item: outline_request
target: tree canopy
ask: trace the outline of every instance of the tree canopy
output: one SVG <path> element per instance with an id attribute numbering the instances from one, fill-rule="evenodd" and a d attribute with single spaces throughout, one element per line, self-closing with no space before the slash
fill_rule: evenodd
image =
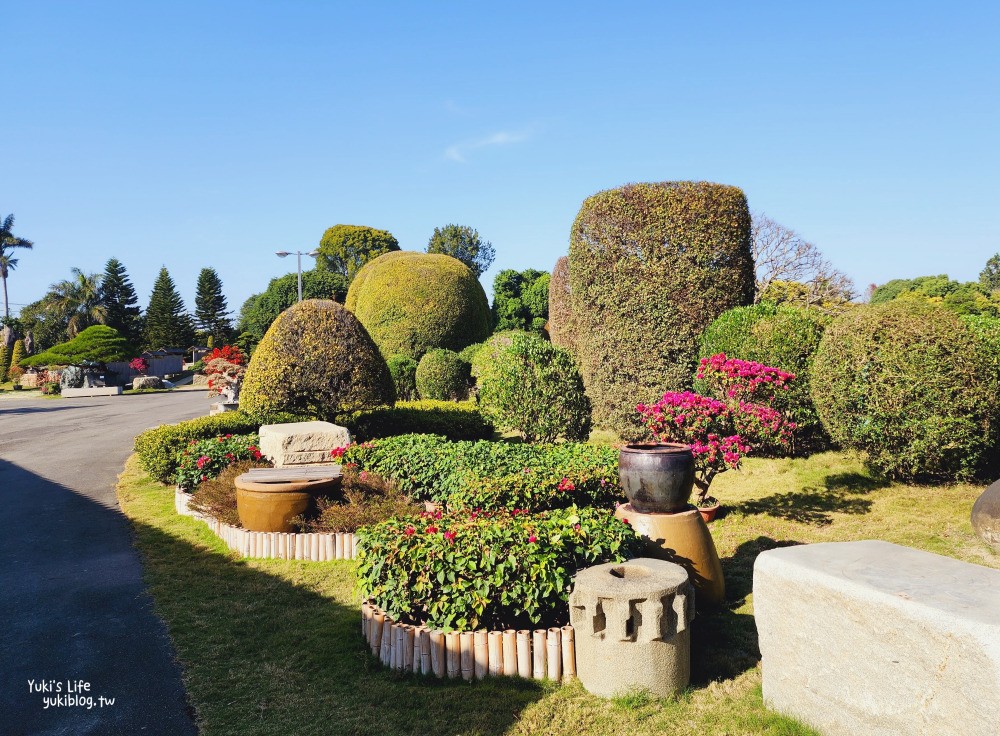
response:
<path id="1" fill-rule="evenodd" d="M 326 230 L 321 239 L 316 264 L 317 270 L 330 272 L 342 275 L 350 282 L 361 267 L 369 261 L 387 252 L 401 250 L 397 239 L 387 231 L 365 226 L 348 225 L 338 224 Z"/>
<path id="2" fill-rule="evenodd" d="M 471 268 L 477 278 L 488 269 L 495 259 L 495 249 L 489 241 L 483 241 L 477 230 L 470 227 L 453 224 L 449 224 L 435 229 L 428 243 L 426 253 L 449 255 L 464 263 Z"/>
<path id="3" fill-rule="evenodd" d="M 18 249 L 32 249 L 34 244 L 30 240 L 14 235 L 13 231 L 14 221 L 14 215 L 9 213 L 0 223 L 0 279 L 2 286 L 4 305 L 4 317 L 10 318 L 8 299 L 7 280 L 10 272 L 17 267 L 18 259 L 13 257 L 13 253 Z"/>
<path id="4" fill-rule="evenodd" d="M 548 319 L 550 273 L 529 269 L 520 272 L 510 269 L 499 271 L 494 280 L 492 313 L 496 330 L 520 330 L 538 332 L 543 330 Z"/>
<path id="5" fill-rule="evenodd" d="M 892 280 L 876 288 L 869 301 L 873 304 L 883 304 L 898 298 L 908 298 L 925 299 L 933 303 L 939 304 L 959 315 L 973 315 L 1000 316 L 1000 296 L 995 296 L 980 282 L 960 282 L 949 278 L 946 274 L 918 277 L 913 279 L 898 279 Z"/>
<path id="6" fill-rule="evenodd" d="M 117 330 L 132 344 L 137 344 L 141 341 L 142 331 L 142 323 L 141 310 L 138 305 L 138 298 L 134 287 L 128 276 L 125 266 L 116 258 L 112 257 L 107 261 L 100 286 L 100 298 L 105 310 L 103 323 Z"/>
<path id="7" fill-rule="evenodd" d="M 134 355 L 135 350 L 117 330 L 103 325 L 94 325 L 83 330 L 75 337 L 67 342 L 55 346 L 43 352 L 21 360 L 20 364 L 24 367 L 58 365 L 80 365 L 92 363 L 99 364 L 124 360 Z"/>
<path id="8" fill-rule="evenodd" d="M 198 329 L 204 333 L 206 337 L 212 337 L 216 343 L 222 344 L 228 340 L 232 331 L 227 301 L 223 293 L 223 287 L 221 279 L 214 268 L 206 267 L 200 271 L 197 283 L 195 302 L 195 322 Z"/>
<path id="9" fill-rule="evenodd" d="M 240 332 L 252 335 L 254 343 L 259 342 L 280 313 L 297 303 L 297 273 L 290 273 L 271 280 L 265 292 L 253 295 L 246 300 L 240 310 L 237 327 Z M 344 275 L 318 269 L 302 272 L 303 299 L 327 299 L 343 303 L 347 292 L 347 281 Z"/>
<path id="10" fill-rule="evenodd" d="M 1000 251 L 989 259 L 980 275 L 980 283 L 983 288 L 990 292 L 1000 290 Z"/>

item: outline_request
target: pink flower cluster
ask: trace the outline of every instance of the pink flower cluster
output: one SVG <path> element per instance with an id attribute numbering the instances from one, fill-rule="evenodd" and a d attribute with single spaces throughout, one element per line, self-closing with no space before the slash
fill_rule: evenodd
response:
<path id="1" fill-rule="evenodd" d="M 791 381 L 795 379 L 796 375 L 777 368 L 750 361 L 728 358 L 724 352 L 701 360 L 695 377 L 707 382 L 714 393 L 720 393 L 729 399 L 766 400 L 773 397 L 775 391 L 789 391 Z"/>

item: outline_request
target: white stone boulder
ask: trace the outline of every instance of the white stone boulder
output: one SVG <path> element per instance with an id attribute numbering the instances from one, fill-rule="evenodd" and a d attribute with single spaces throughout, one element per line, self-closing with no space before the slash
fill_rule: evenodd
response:
<path id="1" fill-rule="evenodd" d="M 762 660 L 764 703 L 778 712 L 797 718 L 827 736 L 897 736 L 926 735 L 996 736 L 1000 731 L 1000 571 L 878 540 L 788 547 L 762 553 L 755 562 L 753 580 L 754 607 Z"/>
<path id="2" fill-rule="evenodd" d="M 271 425 L 265 425 L 260 428 L 260 452 L 277 467 L 331 462 L 330 451 L 335 448 L 346 446 L 351 442 L 350 432 L 344 427 L 327 422 L 313 421 Z"/>

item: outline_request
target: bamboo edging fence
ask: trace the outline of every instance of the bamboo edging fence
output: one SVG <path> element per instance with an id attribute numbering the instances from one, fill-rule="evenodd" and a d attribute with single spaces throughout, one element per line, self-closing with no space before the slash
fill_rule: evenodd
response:
<path id="1" fill-rule="evenodd" d="M 312 561 L 323 561 L 355 559 L 357 550 L 357 536 L 352 533 L 302 533 L 254 532 L 223 523 L 212 517 L 194 512 L 187 505 L 188 494 L 178 490 L 175 496 L 175 507 L 179 513 L 199 519 L 231 549 L 248 558 L 285 559 Z"/>
<path id="2" fill-rule="evenodd" d="M 373 654 L 386 666 L 393 670 L 469 680 L 495 676 L 518 676 L 528 679 L 547 679 L 565 681 L 576 676 L 575 642 L 573 626 L 532 630 L 522 630 L 447 632 L 437 629 L 398 623 L 373 604 L 365 602 L 361 605 L 362 619 L 362 632 Z"/>

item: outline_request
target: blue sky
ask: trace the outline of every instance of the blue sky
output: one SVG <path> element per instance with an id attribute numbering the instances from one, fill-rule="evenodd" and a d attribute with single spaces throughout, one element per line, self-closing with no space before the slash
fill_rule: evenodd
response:
<path id="1" fill-rule="evenodd" d="M 624 3 L 361 3 L 244 1 L 201 3 L 6 3 L 3 18 L 0 214 L 15 213 L 17 233 L 36 242 L 8 283 L 13 304 L 32 302 L 73 266 L 99 272 L 110 255 L 123 260 L 145 305 L 159 266 L 167 266 L 191 308 L 198 269 L 213 264 L 221 274 L 232 308 L 293 265 L 272 255 L 277 249 L 310 250 L 333 223 L 366 224 L 391 230 L 405 249 L 423 249 L 434 227 L 451 222 L 471 225 L 494 244 L 498 257 L 484 284 L 501 268 L 549 268 L 567 250 L 570 225 L 584 197 L 630 181 L 713 180 L 743 187 L 752 206 L 807 236 L 862 288 L 870 282 L 942 272 L 963 280 L 975 279 L 988 257 L 1000 249 L 1000 125 L 1000 10 L 988 4 Z"/>

